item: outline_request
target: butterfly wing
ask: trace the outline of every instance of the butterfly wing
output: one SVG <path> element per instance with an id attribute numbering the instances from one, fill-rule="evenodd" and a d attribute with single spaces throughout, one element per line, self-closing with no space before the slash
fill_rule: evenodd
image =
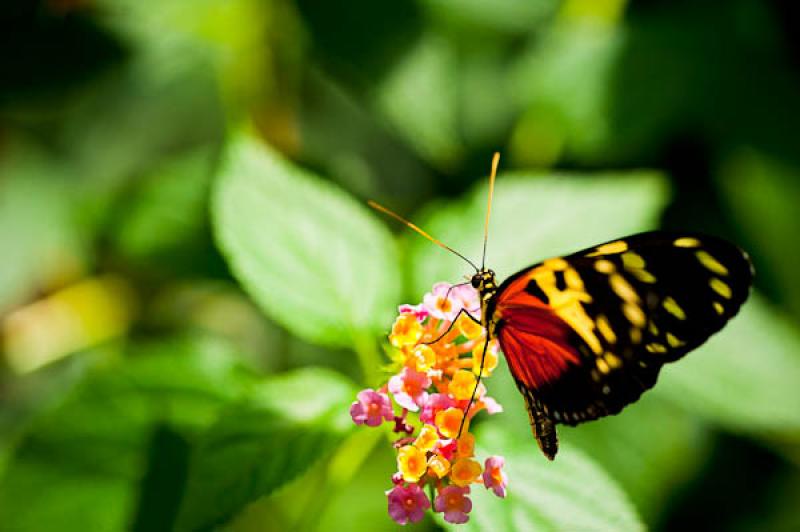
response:
<path id="1" fill-rule="evenodd" d="M 561 258 L 550 259 L 514 274 L 500 286 L 488 311 L 494 323 L 494 330 L 521 392 L 525 397 L 535 434 L 544 453 L 552 459 L 557 449 L 554 425 L 560 423 L 572 425 L 618 412 L 655 384 L 661 365 L 676 360 L 703 343 L 736 314 L 748 295 L 753 274 L 748 256 L 734 245 L 714 237 L 651 231 L 610 242 Z"/>

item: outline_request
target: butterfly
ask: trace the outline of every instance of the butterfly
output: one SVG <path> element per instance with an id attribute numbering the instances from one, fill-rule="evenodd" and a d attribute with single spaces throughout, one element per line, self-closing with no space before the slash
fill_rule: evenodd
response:
<path id="1" fill-rule="evenodd" d="M 543 454 L 552 461 L 558 451 L 557 424 L 574 425 L 618 413 L 655 385 L 661 366 L 677 360 L 698 347 L 736 315 L 749 293 L 755 271 L 747 254 L 735 245 L 717 237 L 692 233 L 658 231 L 646 232 L 613 240 L 565 256 L 547 259 L 517 272 L 498 285 L 495 273 L 483 265 L 479 268 L 468 259 L 384 207 L 371 202 L 371 206 L 393 216 L 438 245 L 460 256 L 476 270 L 468 282 L 479 292 L 481 307 L 480 319 L 464 309 L 460 312 L 483 326 L 487 332 L 484 353 L 490 339 L 497 338 L 517 386 L 524 399 L 533 433 Z M 494 183 L 500 154 L 494 154 L 484 235 L 484 262 Z"/>

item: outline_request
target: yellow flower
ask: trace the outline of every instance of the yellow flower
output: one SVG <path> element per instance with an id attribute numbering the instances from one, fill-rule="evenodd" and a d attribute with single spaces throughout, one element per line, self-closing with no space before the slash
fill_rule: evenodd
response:
<path id="1" fill-rule="evenodd" d="M 460 369 L 454 375 L 450 384 L 449 383 L 448 392 L 457 400 L 469 400 L 472 396 L 476 383 L 476 376 L 471 372 L 466 370 Z"/>
<path id="2" fill-rule="evenodd" d="M 485 356 L 485 360 L 483 364 L 483 368 L 482 377 L 489 377 L 498 364 L 498 353 L 491 342 L 486 350 Z M 483 343 L 479 343 L 472 351 L 473 357 L 473 374 L 478 375 L 480 371 L 481 361 L 481 357 L 483 353 Z"/>
<path id="3" fill-rule="evenodd" d="M 458 456 L 463 458 L 473 456 L 474 452 L 474 446 L 475 438 L 471 433 L 467 432 L 463 432 L 458 440 L 457 445 L 457 450 Z"/>
<path id="4" fill-rule="evenodd" d="M 414 346 L 420 339 L 424 330 L 414 314 L 406 313 L 397 317 L 392 327 L 392 331 L 389 337 L 391 344 L 397 348 L 401 348 L 405 346 Z"/>
<path id="5" fill-rule="evenodd" d="M 478 339 L 484 333 L 483 327 L 465 315 L 462 315 L 459 319 L 457 323 L 458 328 L 462 335 L 463 335 L 470 340 Z"/>
<path id="6" fill-rule="evenodd" d="M 431 451 L 439 439 L 437 429 L 433 425 L 425 424 L 421 430 L 419 435 L 413 444 L 415 447 L 424 452 Z"/>
<path id="7" fill-rule="evenodd" d="M 437 413 L 435 419 L 435 423 L 442 435 L 448 438 L 453 438 L 457 437 L 463 417 L 463 413 L 460 409 L 451 407 Z"/>
<path id="8" fill-rule="evenodd" d="M 428 463 L 429 470 L 438 478 L 443 478 L 450 470 L 451 464 L 447 459 L 440 455 L 436 454 L 431 457 Z"/>
<path id="9" fill-rule="evenodd" d="M 480 476 L 482 469 L 480 465 L 477 461 L 467 458 L 463 458 L 456 461 L 452 467 L 450 477 L 453 483 L 462 487 L 467 486 L 475 481 Z"/>
<path id="10" fill-rule="evenodd" d="M 417 372 L 426 372 L 432 368 L 436 363 L 436 353 L 430 346 L 422 344 L 415 347 L 408 356 L 406 360 L 407 365 L 412 366 Z"/>
<path id="11" fill-rule="evenodd" d="M 425 453 L 421 451 L 416 447 L 412 445 L 407 445 L 399 449 L 397 458 L 398 468 L 405 482 L 417 482 L 427 469 L 427 463 Z"/>

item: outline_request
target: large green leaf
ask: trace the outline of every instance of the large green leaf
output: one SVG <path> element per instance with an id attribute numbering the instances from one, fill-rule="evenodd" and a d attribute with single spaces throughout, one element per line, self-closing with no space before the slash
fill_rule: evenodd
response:
<path id="1" fill-rule="evenodd" d="M 353 426 L 348 414 L 348 406 L 355 394 L 355 389 L 347 380 L 335 373 L 320 370 L 306 369 L 284 376 L 273 378 L 262 384 L 247 403 L 227 410 L 204 436 L 191 462 L 189 483 L 179 519 L 179 528 L 185 530 L 204 529 L 228 519 L 247 504 L 285 484 L 303 472 L 318 459 L 328 453 Z"/>
<path id="2" fill-rule="evenodd" d="M 559 426 L 559 435 L 563 442 L 574 443 L 599 464 L 623 487 L 644 520 L 651 525 L 656 524 L 667 504 L 675 494 L 676 489 L 692 479 L 707 458 L 710 450 L 709 431 L 703 427 L 701 422 L 678 407 L 652 394 L 646 394 L 636 403 L 627 407 L 620 415 L 612 416 L 574 428 Z"/>
<path id="3" fill-rule="evenodd" d="M 130 525 L 137 505 L 139 484 L 147 467 L 148 443 L 153 430 L 157 425 L 169 425 L 189 436 L 210 423 L 222 405 L 242 395 L 254 378 L 239 365 L 239 357 L 224 344 L 211 338 L 185 338 L 177 340 L 145 345 L 121 364 L 111 364 L 90 374 L 62 404 L 38 420 L 19 444 L 10 458 L 0 483 L 0 521 L 6 530 L 123 530 Z"/>
<path id="4" fill-rule="evenodd" d="M 520 269 L 550 256 L 563 254 L 655 226 L 658 216 L 668 197 L 666 185 L 660 176 L 651 172 L 630 172 L 579 177 L 566 175 L 522 174 L 501 175 L 497 180 L 490 229 L 487 259 L 487 266 L 492 267 L 501 279 Z M 487 192 L 487 186 L 480 186 L 461 201 L 433 207 L 418 223 L 438 238 L 476 262 L 480 261 Z M 457 282 L 470 269 L 463 262 L 415 235 L 411 235 L 411 258 L 414 295 L 419 296 L 438 281 Z"/>
<path id="5" fill-rule="evenodd" d="M 458 88 L 455 83 L 458 69 L 456 50 L 443 36 L 428 34 L 421 37 L 402 60 L 382 81 L 376 91 L 376 105 L 398 131 L 424 158 L 442 166 L 446 166 L 459 158 L 463 153 L 458 127 Z"/>
<path id="6" fill-rule="evenodd" d="M 795 327 L 754 293 L 730 324 L 696 352 L 691 353 L 679 362 L 664 369 L 657 390 L 684 407 L 734 431 L 766 436 L 778 434 L 800 437 L 800 337 Z"/>
<path id="7" fill-rule="evenodd" d="M 673 495 L 676 488 L 692 477 L 707 455 L 709 449 L 708 432 L 697 419 L 678 406 L 656 396 L 651 391 L 620 414 L 575 427 L 557 426 L 560 442 L 568 444 L 560 450 L 555 461 L 560 460 L 577 446 L 609 474 L 624 489 L 646 523 L 656 523 L 665 504 Z M 523 399 L 519 393 L 503 358 L 490 378 L 484 380 L 488 393 L 502 404 L 504 411 L 501 415 L 478 419 L 492 426 L 500 426 L 531 454 L 538 454 L 538 448 L 532 435 Z M 495 449 L 491 452 L 502 454 L 503 450 Z"/>
<path id="8" fill-rule="evenodd" d="M 557 459 L 550 463 L 527 441 L 520 440 L 497 428 L 493 427 L 478 432 L 478 456 L 483 457 L 494 453 L 505 456 L 509 484 L 506 498 L 502 500 L 480 486 L 472 487 L 473 508 L 469 523 L 464 526 L 447 526 L 453 530 L 527 530 L 636 531 L 645 529 L 633 507 L 622 490 L 596 465 L 573 445 L 564 445 Z"/>
<path id="9" fill-rule="evenodd" d="M 236 277 L 269 316 L 306 340 L 327 345 L 350 345 L 356 332 L 384 330 L 391 322 L 392 306 L 397 300 L 399 274 L 395 247 L 390 233 L 362 206 L 343 191 L 288 162 L 270 148 L 247 136 L 238 136 L 231 144 L 214 193 L 213 214 L 217 239 Z"/>

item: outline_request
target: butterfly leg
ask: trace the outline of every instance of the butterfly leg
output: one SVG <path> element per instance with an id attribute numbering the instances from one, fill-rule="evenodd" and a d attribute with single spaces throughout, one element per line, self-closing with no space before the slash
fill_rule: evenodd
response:
<path id="1" fill-rule="evenodd" d="M 489 333 L 487 334 L 485 340 L 482 351 L 480 367 L 474 388 L 470 399 L 464 412 L 464 415 L 461 421 L 457 438 L 460 438 L 461 433 L 468 416 L 468 414 L 474 401 L 482 376 L 486 353 L 490 339 Z"/>
<path id="2" fill-rule="evenodd" d="M 481 321 L 473 316 L 470 312 L 463 308 L 459 310 L 459 311 L 446 330 L 438 337 L 436 339 L 429 342 L 424 342 L 423 345 L 431 345 L 436 343 L 446 336 L 452 329 L 455 325 L 462 313 L 469 317 L 471 320 L 480 325 L 482 325 Z"/>
<path id="3" fill-rule="evenodd" d="M 549 460 L 553 460 L 558 450 L 558 441 L 555 424 L 551 418 L 545 413 L 538 401 L 526 387 L 520 385 L 520 390 L 524 396 L 531 426 L 533 433 L 542 452 Z"/>

